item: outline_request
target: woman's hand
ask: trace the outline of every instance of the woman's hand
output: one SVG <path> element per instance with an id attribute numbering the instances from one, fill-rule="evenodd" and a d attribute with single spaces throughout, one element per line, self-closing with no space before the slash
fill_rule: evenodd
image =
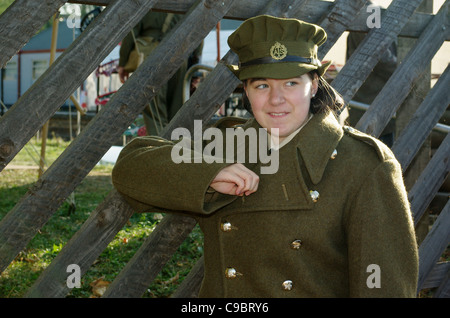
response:
<path id="1" fill-rule="evenodd" d="M 219 172 L 210 185 L 214 190 L 223 194 L 244 196 L 244 194 L 247 196 L 256 191 L 258 187 L 259 181 L 259 176 L 252 171 L 247 168 L 241 164 L 237 163 L 226 167 Z"/>

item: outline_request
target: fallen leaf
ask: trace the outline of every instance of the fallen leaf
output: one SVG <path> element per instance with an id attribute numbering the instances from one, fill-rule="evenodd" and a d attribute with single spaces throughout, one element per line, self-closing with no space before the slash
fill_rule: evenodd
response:
<path id="1" fill-rule="evenodd" d="M 103 296 L 103 295 L 107 288 L 110 283 L 111 282 L 105 281 L 102 279 L 105 277 L 100 277 L 100 278 L 90 283 L 91 288 L 92 286 L 92 291 L 94 295 L 94 296 L 99 297 Z"/>

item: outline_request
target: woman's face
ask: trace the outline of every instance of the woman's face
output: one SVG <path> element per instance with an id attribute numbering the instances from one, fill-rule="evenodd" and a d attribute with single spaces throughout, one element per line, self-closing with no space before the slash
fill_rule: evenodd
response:
<path id="1" fill-rule="evenodd" d="M 316 93 L 318 84 L 317 76 L 313 81 L 307 73 L 302 76 L 288 79 L 249 79 L 245 86 L 245 90 L 251 105 L 254 117 L 262 127 L 267 129 L 269 133 L 276 135 L 272 128 L 279 128 L 278 134 L 280 142 L 296 130 L 307 120 L 310 106 L 310 101 L 312 95 Z"/>

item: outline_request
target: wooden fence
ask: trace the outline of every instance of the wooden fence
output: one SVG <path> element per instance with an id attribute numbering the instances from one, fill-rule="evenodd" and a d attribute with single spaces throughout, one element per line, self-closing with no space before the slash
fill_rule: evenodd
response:
<path id="1" fill-rule="evenodd" d="M 149 9 L 183 13 L 184 17 L 90 123 L 0 222 L 0 271 L 4 270 L 42 227 L 143 109 L 146 104 L 223 17 L 242 20 L 263 13 L 286 17 L 294 17 L 321 25 L 328 33 L 328 41 L 320 48 L 319 58 L 323 58 L 344 31 L 368 32 L 365 38 L 332 83 L 348 103 L 369 75 L 383 53 L 399 36 L 417 39 L 392 76 L 355 127 L 377 137 L 394 114 L 399 113 L 413 86 L 419 80 L 442 43 L 450 40 L 449 1 L 445 1 L 437 14 L 415 12 L 422 0 L 393 0 L 391 5 L 382 11 L 381 28 L 368 28 L 366 21 L 370 13 L 365 0 L 338 0 L 331 2 L 316 0 L 239 0 L 136 0 L 132 1 L 106 0 L 81 0 L 68 2 L 102 5 L 106 8 L 0 120 L 0 172 L 69 97 Z M 134 212 L 114 189 L 95 210 L 28 291 L 27 297 L 65 297 L 70 291 L 66 284 L 68 264 L 78 264 L 84 274 Z M 196 224 L 192 218 L 167 214 L 161 222 L 105 292 L 104 297 L 140 297 Z M 192 130 L 194 119 L 208 121 L 240 83 L 224 65 L 237 62 L 236 54 L 228 52 L 160 135 L 169 139 L 173 128 L 184 127 Z M 406 171 L 449 104 L 449 72 L 448 67 L 423 101 L 414 106 L 416 110 L 393 146 L 393 150 Z M 0 17 L 0 67 L 4 65 L 66 1 L 62 0 L 33 1 L 17 0 Z M 437 261 L 450 240 L 450 205 L 448 201 L 420 247 L 420 270 L 418 290 L 437 287 L 435 297 L 448 297 L 450 293 L 450 263 Z M 409 191 L 409 196 L 416 223 L 424 213 L 446 178 L 449 171 L 450 138 L 448 134 L 431 159 L 427 156 L 426 165 Z M 203 261 L 201 258 L 175 293 L 174 297 L 193 297 L 197 294 L 203 274 Z"/>

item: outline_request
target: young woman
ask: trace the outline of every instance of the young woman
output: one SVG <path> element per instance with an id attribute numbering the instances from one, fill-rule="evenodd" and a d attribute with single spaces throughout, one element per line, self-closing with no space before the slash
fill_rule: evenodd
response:
<path id="1" fill-rule="evenodd" d="M 229 68 L 244 82 L 245 91 L 254 117 L 238 129 L 246 131 L 264 128 L 270 135 L 270 153 L 276 153 L 279 161 L 276 172 L 261 174 L 262 161 L 250 162 L 204 161 L 200 163 L 174 163 L 171 153 L 177 143 L 159 138 L 146 137 L 136 139 L 124 148 L 113 171 L 113 184 L 139 212 L 160 210 L 177 213 L 188 213 L 197 219 L 204 233 L 205 273 L 200 297 L 415 297 L 418 267 L 418 258 L 413 223 L 399 165 L 390 150 L 376 139 L 355 130 L 340 126 L 332 112 L 343 105 L 340 96 L 321 78 L 327 67 L 317 60 L 317 47 L 326 40 L 325 31 L 318 26 L 294 19 L 284 19 L 267 16 L 259 16 L 245 21 L 229 38 L 229 45 L 239 56 L 240 64 Z M 246 149 L 254 147 L 256 143 L 247 143 Z"/>

